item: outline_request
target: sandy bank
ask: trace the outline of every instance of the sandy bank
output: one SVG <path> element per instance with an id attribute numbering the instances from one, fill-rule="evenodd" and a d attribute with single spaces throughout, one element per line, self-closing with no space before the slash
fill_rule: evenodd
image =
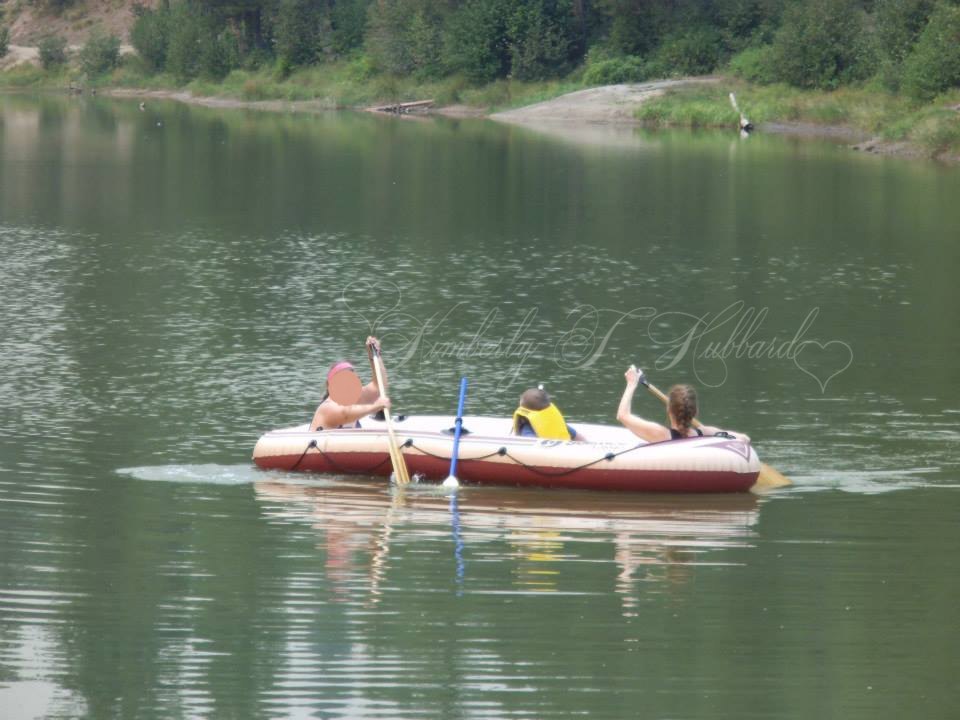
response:
<path id="1" fill-rule="evenodd" d="M 638 107 L 648 100 L 663 94 L 666 90 L 692 84 L 719 82 L 719 78 L 703 77 L 604 86 L 577 91 L 536 104 L 490 115 L 492 119 L 503 122 L 523 124 L 552 123 L 600 123 L 639 124 L 634 114 Z"/>

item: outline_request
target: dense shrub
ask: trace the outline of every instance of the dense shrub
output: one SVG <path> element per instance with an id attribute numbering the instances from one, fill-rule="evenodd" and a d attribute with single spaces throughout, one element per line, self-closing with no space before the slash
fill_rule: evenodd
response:
<path id="1" fill-rule="evenodd" d="M 9 29 L 4 25 L 0 25 L 0 58 L 4 57 L 8 53 L 9 45 Z"/>
<path id="2" fill-rule="evenodd" d="M 927 25 L 920 35 L 912 51 L 904 63 L 903 86 L 906 92 L 917 99 L 928 100 L 951 87 L 960 86 L 960 7 L 941 2 L 933 12 Z"/>
<path id="3" fill-rule="evenodd" d="M 407 35 L 409 47 L 409 57 L 411 68 L 420 78 L 433 78 L 441 75 L 442 21 L 439 15 L 424 9 L 419 9 L 413 16 L 407 29 Z"/>
<path id="4" fill-rule="evenodd" d="M 628 56 L 620 58 L 609 58 L 589 63 L 583 77 L 584 84 L 593 86 L 615 84 L 640 81 L 646 79 L 646 66 L 641 58 L 634 56 Z"/>
<path id="5" fill-rule="evenodd" d="M 654 50 L 660 42 L 669 11 L 664 2 L 639 3 L 634 0 L 600 0 L 598 4 L 601 12 L 609 22 L 608 41 L 611 47 L 619 54 L 645 56 Z"/>
<path id="6" fill-rule="evenodd" d="M 657 65 L 663 68 L 671 75 L 697 75 L 711 72 L 719 63 L 722 47 L 718 31 L 705 27 L 700 27 L 666 38 L 656 54 L 655 59 Z"/>
<path id="7" fill-rule="evenodd" d="M 119 62 L 120 40 L 116 35 L 104 35 L 98 32 L 93 32 L 79 52 L 79 58 L 81 67 L 88 76 L 98 76 L 113 70 Z"/>
<path id="8" fill-rule="evenodd" d="M 166 60 L 166 70 L 175 76 L 179 81 L 183 82 L 196 77 L 200 69 L 200 44 L 201 36 L 199 18 L 185 5 L 178 5 L 171 10 L 169 35 Z"/>
<path id="9" fill-rule="evenodd" d="M 739 52 L 751 46 L 772 42 L 779 19 L 779 3 L 768 0 L 717 0 L 716 5 L 716 22 L 723 40 L 724 47 L 732 52 Z"/>
<path id="10" fill-rule="evenodd" d="M 46 70 L 65 64 L 67 59 L 66 49 L 67 45 L 66 39 L 60 36 L 51 35 L 43 38 L 38 44 L 39 55 L 42 67 Z"/>
<path id="11" fill-rule="evenodd" d="M 239 65 L 239 47 L 236 35 L 228 30 L 218 30 L 215 24 L 207 23 L 201 27 L 199 34 L 199 52 L 197 58 L 197 68 L 198 74 L 213 80 L 221 80 Z"/>
<path id="12" fill-rule="evenodd" d="M 330 11 L 331 39 L 333 53 L 339 55 L 344 55 L 362 46 L 365 32 L 368 12 L 369 0 L 337 0 Z"/>
<path id="13" fill-rule="evenodd" d="M 865 78 L 872 73 L 875 68 L 863 13 L 853 0 L 808 0 L 808 2 L 791 4 L 786 9 L 782 25 L 775 38 L 773 56 L 779 80 L 795 86 L 826 89 L 834 88 L 843 83 Z"/>
<path id="14" fill-rule="evenodd" d="M 310 64 L 316 62 L 319 56 L 320 44 L 320 14 L 317 4 L 308 0 L 280 0 L 274 24 L 274 46 L 281 67 L 288 71 L 296 67 Z"/>
<path id="15" fill-rule="evenodd" d="M 443 55 L 444 64 L 448 71 L 461 74 L 473 82 L 486 82 L 507 76 L 510 66 L 510 53 L 506 43 L 506 21 L 509 15 L 510 4 L 508 0 L 467 0 L 449 20 L 444 40 Z"/>
<path id="16" fill-rule="evenodd" d="M 381 69 L 394 74 L 406 74 L 413 70 L 413 62 L 408 41 L 408 33 L 412 15 L 404 0 L 377 0 L 370 5 L 367 28 L 366 45 L 367 51 Z"/>
<path id="17" fill-rule="evenodd" d="M 877 0 L 873 16 L 878 42 L 885 56 L 895 63 L 902 63 L 909 54 L 928 21 L 935 5 L 934 0 Z"/>
<path id="18" fill-rule="evenodd" d="M 571 3 L 567 0 L 532 0 L 515 6 L 507 22 L 507 40 L 509 47 L 511 76 L 521 80 L 539 80 L 564 74 L 570 69 L 573 51 L 577 44 L 576 31 Z"/>
<path id="19" fill-rule="evenodd" d="M 756 47 L 749 47 L 731 58 L 728 65 L 728 69 L 731 74 L 751 82 L 765 84 L 776 82 L 777 76 L 774 52 L 772 47 L 768 45 Z"/>
<path id="20" fill-rule="evenodd" d="M 136 17 L 130 31 L 130 39 L 131 43 L 139 55 L 147 64 L 150 69 L 156 72 L 164 70 L 169 40 L 170 22 L 170 13 L 167 6 L 162 6 L 156 10 L 138 4 L 134 6 L 134 13 Z"/>

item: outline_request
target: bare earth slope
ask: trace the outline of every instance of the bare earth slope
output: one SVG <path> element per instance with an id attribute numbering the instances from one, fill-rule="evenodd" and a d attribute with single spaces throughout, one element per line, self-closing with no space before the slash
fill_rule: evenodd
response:
<path id="1" fill-rule="evenodd" d="M 493 114 L 492 118 L 499 121 L 522 124 L 561 123 L 635 123 L 634 111 L 646 101 L 663 94 L 664 90 L 690 84 L 718 82 L 718 78 L 704 77 L 657 81 L 653 82 L 603 86 L 574 92 L 543 102 L 521 108 Z"/>

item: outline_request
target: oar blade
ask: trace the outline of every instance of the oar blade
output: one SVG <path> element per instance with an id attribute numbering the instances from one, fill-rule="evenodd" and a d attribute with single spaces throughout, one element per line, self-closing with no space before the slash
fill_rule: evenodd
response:
<path id="1" fill-rule="evenodd" d="M 756 481 L 751 488 L 751 492 L 763 492 L 780 488 L 792 485 L 792 482 L 785 476 L 775 469 L 765 463 L 761 463 L 761 468 Z"/>

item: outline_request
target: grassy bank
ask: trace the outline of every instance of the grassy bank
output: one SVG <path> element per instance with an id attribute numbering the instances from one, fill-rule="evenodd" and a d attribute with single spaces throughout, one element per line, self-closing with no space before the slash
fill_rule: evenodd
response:
<path id="1" fill-rule="evenodd" d="M 33 65 L 21 65 L 0 73 L 0 88 L 15 89 L 64 90 L 72 85 L 87 88 L 114 88 L 179 91 L 187 91 L 196 96 L 228 98 L 245 101 L 277 100 L 294 101 L 317 101 L 332 108 L 361 108 L 376 104 L 431 99 L 443 106 L 460 104 L 491 112 L 530 104 L 582 88 L 579 77 L 551 81 L 529 82 L 498 80 L 478 87 L 457 76 L 431 81 L 423 81 L 410 76 L 400 77 L 375 72 L 365 58 L 297 69 L 285 77 L 268 67 L 252 70 L 233 70 L 221 81 L 196 79 L 184 84 L 171 75 L 148 73 L 137 56 L 125 56 L 120 66 L 107 75 L 90 80 L 75 68 L 62 67 L 54 70 L 44 70 Z"/>
<path id="2" fill-rule="evenodd" d="M 114 71 L 91 81 L 73 66 L 44 70 L 32 65 L 22 65 L 0 73 L 0 88 L 62 90 L 72 86 L 173 91 L 188 91 L 195 96 L 227 98 L 242 101 L 314 101 L 331 108 L 360 108 L 382 103 L 411 101 L 432 98 L 441 106 L 465 105 L 482 112 L 492 112 L 536 103 L 585 87 L 582 68 L 561 80 L 534 82 L 499 80 L 478 87 L 457 76 L 431 81 L 377 73 L 365 57 L 299 69 L 283 77 L 270 66 L 254 70 L 234 70 L 221 81 L 197 79 L 185 84 L 168 74 L 150 74 L 137 56 L 126 56 Z M 879 139 L 879 150 L 960 160 L 960 89 L 942 95 L 926 105 L 872 86 L 825 91 L 803 90 L 783 85 L 756 85 L 729 78 L 720 83 L 688 85 L 648 101 L 637 110 L 638 119 L 648 125 L 668 127 L 735 127 L 738 117 L 727 96 L 734 90 L 740 106 L 753 123 L 802 123 L 821 128 L 826 134 L 831 128 L 848 128 Z"/>
<path id="3" fill-rule="evenodd" d="M 872 87 L 846 88 L 830 91 L 802 90 L 782 85 L 753 85 L 731 80 L 716 86 L 701 85 L 679 88 L 649 102 L 638 109 L 637 116 L 643 123 L 667 127 L 736 127 L 738 116 L 731 106 L 728 93 L 734 91 L 741 109 L 753 123 L 804 123 L 826 127 L 846 127 L 878 138 L 887 144 L 906 143 L 930 157 L 960 156 L 960 90 L 951 91 L 926 104 L 916 103 L 903 96 Z"/>

